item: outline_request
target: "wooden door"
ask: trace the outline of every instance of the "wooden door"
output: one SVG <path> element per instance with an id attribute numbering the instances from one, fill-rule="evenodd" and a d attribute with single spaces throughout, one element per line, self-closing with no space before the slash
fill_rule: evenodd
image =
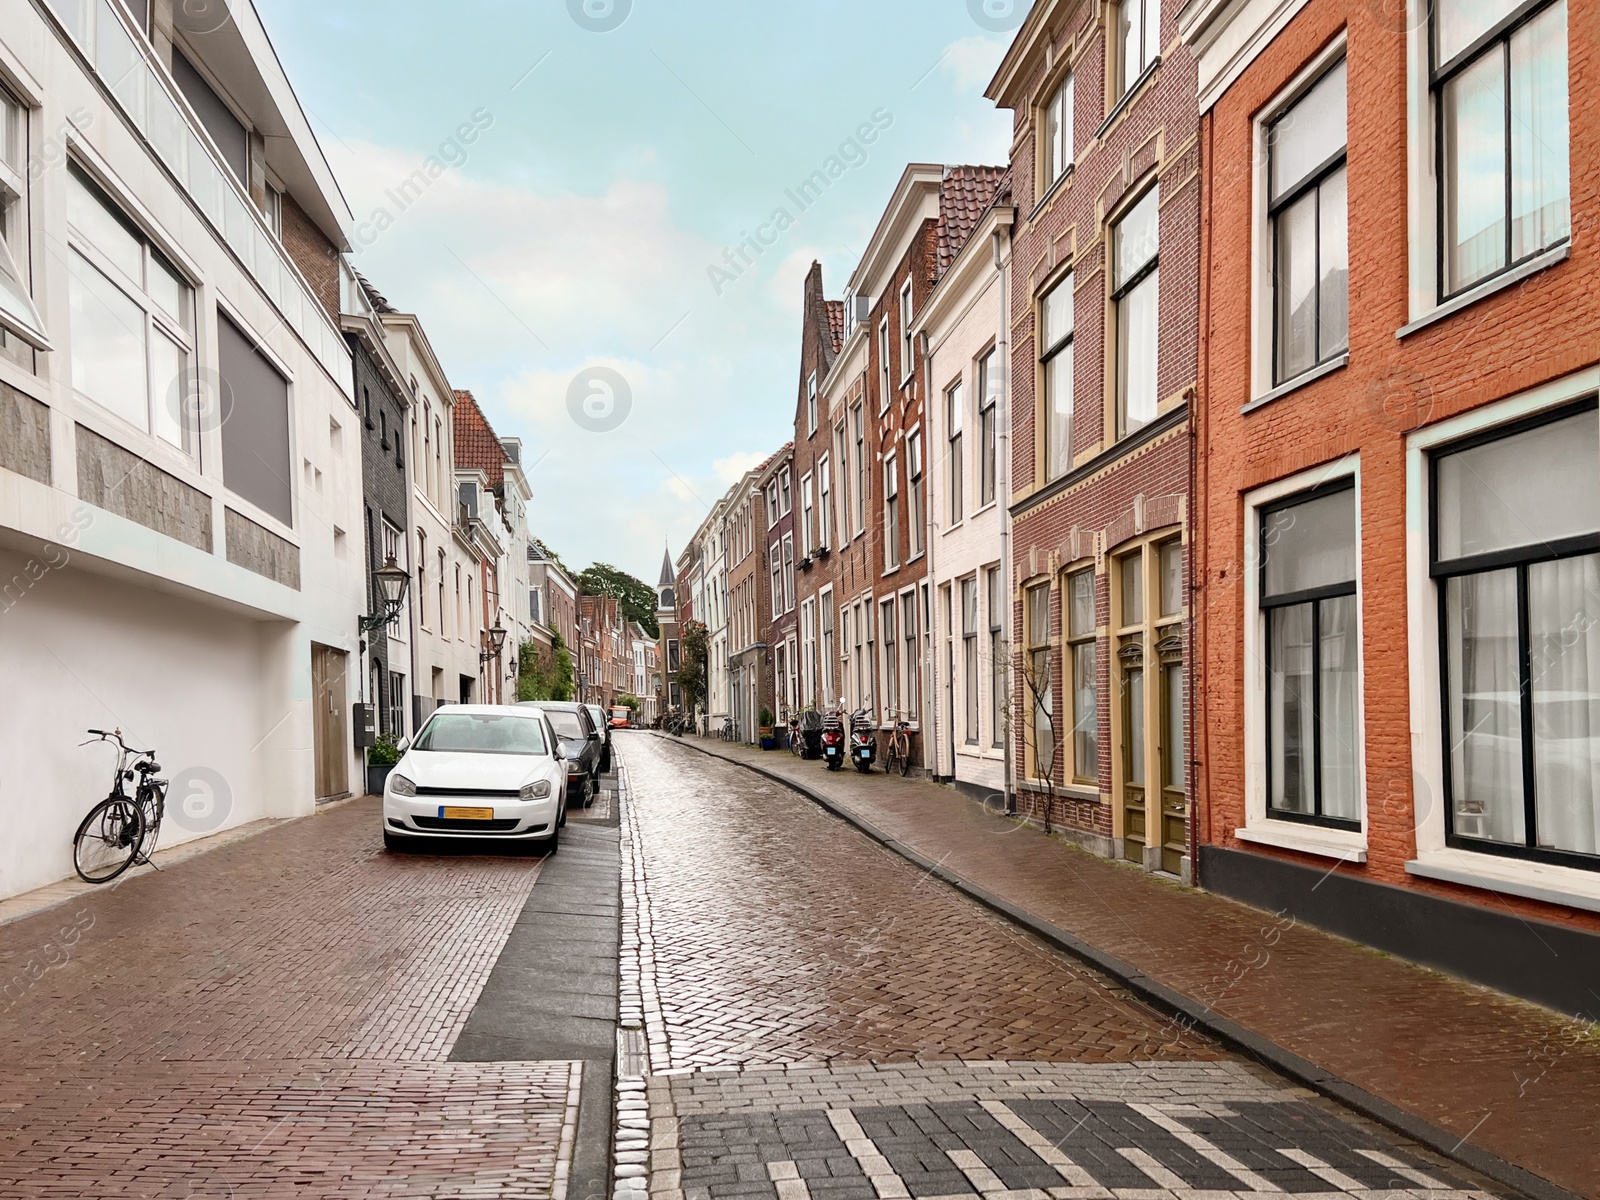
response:
<path id="1" fill-rule="evenodd" d="M 350 791 L 348 782 L 346 653 L 324 646 L 312 645 L 313 719 L 315 795 L 318 801 L 345 796 Z"/>
<path id="2" fill-rule="evenodd" d="M 1143 865 L 1150 836 L 1148 825 L 1146 767 L 1146 712 L 1145 675 L 1142 637 L 1135 635 L 1125 640 L 1119 651 L 1121 712 L 1123 858 Z"/>

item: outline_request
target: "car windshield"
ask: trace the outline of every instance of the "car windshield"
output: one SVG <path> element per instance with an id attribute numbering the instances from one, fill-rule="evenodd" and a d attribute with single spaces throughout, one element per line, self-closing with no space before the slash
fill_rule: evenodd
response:
<path id="1" fill-rule="evenodd" d="M 542 723 L 535 717 L 515 715 L 453 713 L 435 715 L 418 737 L 414 749 L 425 752 L 460 752 L 513 755 L 543 755 L 548 753 Z"/>
<path id="2" fill-rule="evenodd" d="M 546 715 L 558 737 L 566 739 L 583 739 L 586 735 L 582 729 L 577 713 L 560 710 L 544 710 Z"/>

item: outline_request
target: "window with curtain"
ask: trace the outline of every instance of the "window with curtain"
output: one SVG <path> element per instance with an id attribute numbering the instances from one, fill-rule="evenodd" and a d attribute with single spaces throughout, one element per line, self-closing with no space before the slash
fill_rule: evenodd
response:
<path id="1" fill-rule="evenodd" d="M 907 593 L 901 596 L 901 634 L 903 645 L 903 669 L 904 719 L 911 722 L 918 721 L 920 708 L 921 657 L 918 652 L 918 623 L 916 593 Z"/>
<path id="2" fill-rule="evenodd" d="M 899 495 L 897 457 L 892 453 L 885 458 L 883 475 L 884 487 L 884 525 L 883 529 L 885 570 L 895 570 L 899 564 L 898 511 Z"/>
<path id="3" fill-rule="evenodd" d="M 1056 753 L 1054 726 L 1054 698 L 1052 653 L 1050 645 L 1050 588 L 1048 584 L 1040 584 L 1029 588 L 1026 594 L 1026 611 L 1028 642 L 1028 687 L 1031 713 L 1032 775 L 1036 778 L 1054 778 Z"/>
<path id="4" fill-rule="evenodd" d="M 829 456 L 825 455 L 819 461 L 817 469 L 818 491 L 818 508 L 817 512 L 819 548 L 826 549 L 831 545 L 832 523 L 832 508 L 831 467 Z"/>
<path id="5" fill-rule="evenodd" d="M 1432 571 L 1440 590 L 1449 843 L 1600 870 L 1600 483 L 1600 421 L 1591 400 L 1578 408 L 1476 438 L 1435 456 L 1432 463 L 1434 531 Z"/>
<path id="6" fill-rule="evenodd" d="M 963 455 L 964 405 L 962 384 L 959 380 L 947 389 L 945 397 L 948 438 L 947 461 L 947 492 L 949 501 L 948 522 L 952 526 L 961 522 L 964 516 L 964 462 Z"/>
<path id="7" fill-rule="evenodd" d="M 978 461 L 979 507 L 994 503 L 996 497 L 997 463 L 996 406 L 1000 380 L 998 372 L 997 352 L 992 349 L 978 362 L 977 386 L 979 410 L 978 415 Z M 1070 368 L 1067 372 L 1070 386 Z"/>
<path id="8" fill-rule="evenodd" d="M 1047 190 L 1061 178 L 1074 161 L 1074 92 L 1073 76 L 1069 73 L 1052 92 L 1042 109 L 1040 125 L 1042 175 L 1041 190 Z"/>
<path id="9" fill-rule="evenodd" d="M 1360 828 L 1359 655 L 1357 620 L 1357 546 L 1356 495 L 1352 480 L 1345 480 L 1265 507 L 1260 512 L 1260 605 L 1266 624 L 1267 808 L 1270 817 L 1355 830 Z"/>
<path id="10" fill-rule="evenodd" d="M 1073 277 L 1070 272 L 1045 295 L 1041 305 L 1040 322 L 1041 367 L 1043 382 L 1042 416 L 1045 433 L 1045 481 L 1061 477 L 1070 469 L 1072 460 L 1073 370 Z"/>
<path id="11" fill-rule="evenodd" d="M 1158 404 L 1159 195 L 1154 186 L 1112 227 L 1113 277 L 1117 353 L 1116 378 L 1116 430 L 1118 438 L 1136 431 L 1155 418 Z"/>
<path id="12" fill-rule="evenodd" d="M 890 358 L 890 332 L 888 320 L 885 316 L 880 323 L 878 341 L 880 389 L 880 400 L 879 407 L 880 415 L 888 411 L 892 390 Z"/>
<path id="13" fill-rule="evenodd" d="M 1119 98 L 1127 93 L 1159 56 L 1160 44 L 1160 0 L 1120 0 L 1116 7 L 1116 37 L 1117 41 L 1116 94 Z"/>
<path id="14" fill-rule="evenodd" d="M 815 548 L 815 535 L 813 501 L 813 477 L 808 473 L 800 480 L 801 509 L 802 557 L 809 557 Z"/>
<path id="15" fill-rule="evenodd" d="M 1441 300 L 1457 294 L 1570 237 L 1569 184 L 1567 0 L 1438 0 L 1431 8 L 1431 90 L 1437 123 L 1440 246 L 1439 289 Z"/>
<path id="16" fill-rule="evenodd" d="M 826 707 L 834 704 L 834 677 L 837 650 L 835 645 L 833 592 L 825 590 L 819 595 L 820 655 L 820 687 L 822 703 Z"/>
<path id="17" fill-rule="evenodd" d="M 808 434 L 815 434 L 818 424 L 818 381 L 816 372 L 812 372 L 808 378 L 806 407 L 807 415 L 807 428 Z"/>
<path id="18" fill-rule="evenodd" d="M 1068 650 L 1072 700 L 1072 775 L 1076 780 L 1097 782 L 1099 773 L 1098 666 L 1097 627 L 1095 605 L 1095 571 L 1087 568 L 1069 575 L 1066 582 Z"/>
<path id="19" fill-rule="evenodd" d="M 891 598 L 880 604 L 884 710 L 882 716 L 886 723 L 899 715 L 899 661 L 897 647 L 896 629 L 897 621 L 895 600 Z"/>
<path id="20" fill-rule="evenodd" d="M 907 477 L 909 554 L 913 559 L 924 553 L 926 528 L 925 505 L 925 486 L 921 433 L 918 429 L 907 436 Z"/>
<path id="21" fill-rule="evenodd" d="M 775 619 L 783 614 L 783 584 L 781 543 L 773 543 L 769 550 L 771 577 L 771 600 L 772 614 Z"/>
<path id="22" fill-rule="evenodd" d="M 863 404 L 858 403 L 851 409 L 851 443 L 853 447 L 856 481 L 856 493 L 854 499 L 854 528 L 856 535 L 865 532 L 866 498 L 869 468 L 866 460 Z"/>
<path id="23" fill-rule="evenodd" d="M 913 316 L 912 285 L 909 280 L 903 285 L 900 295 L 900 336 L 901 368 L 900 373 L 903 381 L 909 382 L 912 376 L 914 367 L 913 338 Z"/>
<path id="24" fill-rule="evenodd" d="M 964 740 L 967 745 L 977 745 L 980 739 L 979 718 L 979 689 L 977 587 L 976 577 L 960 581 L 961 630 L 963 651 L 964 723 Z"/>
<path id="25" fill-rule="evenodd" d="M 1274 331 L 1273 383 L 1282 383 L 1348 350 L 1348 258 L 1346 156 L 1346 63 L 1341 59 L 1271 125 L 1268 134 L 1269 215 L 1272 227 Z"/>
<path id="26" fill-rule="evenodd" d="M 990 726 L 992 747 L 999 749 L 1004 745 L 1003 706 L 1007 700 L 1006 681 L 1006 658 L 1003 636 L 1007 608 L 1002 592 L 1002 577 L 1000 567 L 987 570 L 987 606 L 989 626 L 990 688 Z"/>

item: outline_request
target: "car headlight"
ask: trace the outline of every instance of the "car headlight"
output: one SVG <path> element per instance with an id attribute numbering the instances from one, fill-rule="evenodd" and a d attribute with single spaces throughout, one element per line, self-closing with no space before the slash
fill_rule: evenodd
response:
<path id="1" fill-rule="evenodd" d="M 389 787 L 393 795 L 403 797 L 414 797 L 417 793 L 416 785 L 407 777 L 397 774 L 391 774 L 389 780 Z"/>
<path id="2" fill-rule="evenodd" d="M 542 800 L 550 797 L 552 789 L 548 780 L 540 780 L 521 787 L 520 796 L 522 800 Z"/>

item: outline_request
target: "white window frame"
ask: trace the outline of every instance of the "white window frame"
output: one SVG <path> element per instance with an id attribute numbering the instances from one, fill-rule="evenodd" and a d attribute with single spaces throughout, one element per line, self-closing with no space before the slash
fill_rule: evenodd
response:
<path id="1" fill-rule="evenodd" d="M 889 317 L 885 316 L 881 319 L 878 334 L 878 342 L 880 362 L 880 394 L 879 415 L 886 414 L 889 408 L 892 389 L 891 381 Z"/>
<path id="2" fill-rule="evenodd" d="M 1161 0 L 1121 0 L 1113 6 L 1111 35 L 1107 40 L 1111 47 L 1109 55 L 1114 64 L 1110 73 L 1115 82 L 1112 98 L 1113 103 L 1119 102 L 1159 63 L 1161 46 L 1160 38 Z M 1130 77 L 1126 67 L 1126 53 L 1122 27 L 1122 10 L 1130 4 L 1139 6 L 1141 15 L 1141 35 L 1139 71 Z M 1149 19 L 1152 8 L 1155 18 L 1153 27 Z"/>
<path id="3" fill-rule="evenodd" d="M 807 386 L 807 425 L 808 435 L 815 434 L 818 427 L 818 380 L 817 373 L 813 371 L 808 377 Z"/>
<path id="4" fill-rule="evenodd" d="M 820 694 L 824 707 L 831 707 L 835 701 L 834 675 L 837 662 L 837 642 L 835 628 L 837 617 L 835 612 L 833 588 L 831 584 L 821 588 L 817 596 L 819 629 L 819 644 Z"/>
<path id="5" fill-rule="evenodd" d="M 780 517 L 789 515 L 792 510 L 791 488 L 787 469 L 779 475 L 779 511 Z"/>
<path id="6" fill-rule="evenodd" d="M 784 612 L 789 613 L 795 609 L 795 559 L 792 533 L 785 533 L 782 538 L 783 560 Z"/>
<path id="7" fill-rule="evenodd" d="M 864 399 L 852 407 L 850 417 L 851 427 L 848 435 L 853 441 L 856 481 L 853 518 L 854 536 L 862 536 L 865 532 L 866 501 L 869 468 L 866 459 L 866 436 Z"/>
<path id="8" fill-rule="evenodd" d="M 1273 123 L 1294 105 L 1338 59 L 1346 56 L 1346 34 L 1342 32 L 1318 54 L 1255 116 L 1252 128 L 1254 174 L 1252 190 L 1252 244 L 1255 248 L 1254 267 L 1251 273 L 1252 354 L 1251 401 L 1294 389 L 1346 364 L 1348 352 L 1281 384 L 1274 384 L 1275 336 L 1274 306 L 1276 299 L 1272 276 L 1274 227 L 1269 212 L 1268 139 Z"/>
<path id="9" fill-rule="evenodd" d="M 908 561 L 914 562 L 926 553 L 927 486 L 921 427 L 909 431 L 906 438 L 907 473 Z"/>
<path id="10" fill-rule="evenodd" d="M 772 615 L 774 619 L 781 617 L 784 611 L 782 604 L 783 596 L 782 556 L 781 541 L 774 541 L 769 548 L 769 557 L 771 581 L 771 594 Z"/>
<path id="11" fill-rule="evenodd" d="M 817 512 L 817 545 L 819 549 L 826 549 L 831 545 L 832 523 L 832 506 L 831 461 L 828 454 L 822 454 L 817 463 L 817 485 L 818 489 Z"/>
<path id="12" fill-rule="evenodd" d="M 952 529 L 961 524 L 965 517 L 966 506 L 965 487 L 965 390 L 963 378 L 958 377 L 944 390 L 947 447 L 946 510 L 947 529 Z"/>
<path id="13" fill-rule="evenodd" d="M 816 678 L 816 611 L 814 598 L 808 598 L 800 604 L 800 616 L 801 698 L 803 703 L 809 706 L 818 693 Z"/>
<path id="14" fill-rule="evenodd" d="M 1040 180 L 1040 195 L 1045 194 L 1064 178 L 1075 162 L 1074 103 L 1074 74 L 1069 71 L 1051 90 L 1039 111 L 1039 159 L 1043 168 Z"/>
<path id="15" fill-rule="evenodd" d="M 1047 300 L 1058 293 L 1063 296 L 1071 318 L 1067 334 L 1055 343 L 1038 346 L 1040 379 L 1037 428 L 1042 432 L 1038 439 L 1041 482 L 1049 482 L 1070 472 L 1074 463 L 1073 442 L 1075 434 L 1075 274 L 1069 271 L 1039 295 L 1036 321 L 1041 341 L 1045 334 L 1045 309 Z M 1049 386 L 1050 362 L 1061 355 L 1071 356 L 1072 369 L 1067 374 L 1069 397 L 1066 437 L 1066 461 L 1061 472 L 1052 472 L 1050 443 L 1051 411 L 1053 399 Z M 1110 238 L 1108 226 L 1107 243 L 1109 248 Z M 1115 348 L 1113 328 L 1112 352 Z"/>
<path id="16" fill-rule="evenodd" d="M 48 351 L 51 345 L 33 293 L 32 248 L 29 187 L 31 106 L 9 88 L 0 83 L 0 270 L 15 279 L 22 293 L 19 299 L 26 310 L 21 315 L 0 314 L 0 327 L 7 335 L 32 348 Z M 14 160 L 7 162 L 4 151 L 9 141 Z"/>
<path id="17" fill-rule="evenodd" d="M 898 503 L 899 497 L 898 456 L 896 451 L 891 451 L 884 457 L 883 472 L 883 500 L 882 513 L 883 523 L 885 574 L 898 569 L 900 565 L 898 530 Z"/>
<path id="18" fill-rule="evenodd" d="M 977 419 L 975 427 L 974 460 L 978 467 L 974 474 L 977 490 L 975 512 L 980 512 L 996 503 L 999 495 L 998 482 L 999 469 L 998 452 L 998 401 L 1002 366 L 996 346 L 991 346 L 975 362 L 975 399 L 977 407 Z M 988 437 L 983 433 L 987 413 Z"/>
<path id="19" fill-rule="evenodd" d="M 814 521 L 813 482 L 813 475 L 808 473 L 800 479 L 801 522 L 801 549 L 802 557 L 809 558 L 816 548 Z"/>
<path id="20" fill-rule="evenodd" d="M 1359 456 L 1354 455 L 1272 482 L 1246 494 L 1242 535 L 1244 612 L 1243 664 L 1246 825 L 1234 831 L 1239 840 L 1352 863 L 1366 863 L 1369 825 L 1365 712 L 1366 672 L 1362 524 L 1363 492 Z M 1261 607 L 1261 511 L 1276 502 L 1346 478 L 1354 480 L 1356 577 L 1356 619 L 1358 676 L 1356 710 L 1356 774 L 1360 790 L 1360 829 L 1353 831 L 1270 818 L 1267 790 L 1267 706 L 1269 694 L 1266 673 L 1267 614 Z"/>
<path id="21" fill-rule="evenodd" d="M 1413 793 L 1416 797 L 1416 858 L 1404 864 L 1410 874 L 1469 887 L 1600 912 L 1600 871 L 1450 847 L 1446 844 L 1444 756 L 1438 589 L 1430 574 L 1429 536 L 1432 520 L 1430 458 L 1433 451 L 1457 440 L 1554 410 L 1600 391 L 1600 368 L 1589 368 L 1415 432 L 1406 439 L 1406 574 Z"/>
<path id="22" fill-rule="evenodd" d="M 902 357 L 901 370 L 901 386 L 904 387 L 911 382 L 914 369 L 913 334 L 913 293 L 912 282 L 908 279 L 901 288 L 899 302 L 900 326 L 900 340 Z"/>

